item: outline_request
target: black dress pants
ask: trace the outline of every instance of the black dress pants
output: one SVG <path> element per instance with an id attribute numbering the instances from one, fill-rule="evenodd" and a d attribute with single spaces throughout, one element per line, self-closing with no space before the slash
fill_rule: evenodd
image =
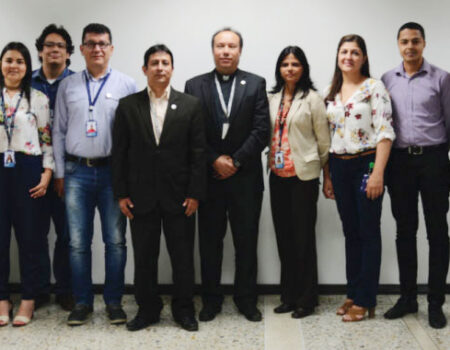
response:
<path id="1" fill-rule="evenodd" d="M 417 295 L 417 258 L 416 235 L 418 227 L 418 194 L 420 193 L 423 209 L 429 246 L 429 255 L 428 302 L 441 305 L 445 302 L 445 292 L 446 280 L 449 264 L 449 242 L 447 218 L 447 214 L 449 207 L 449 162 L 446 145 L 441 146 L 427 151 L 420 155 L 413 155 L 403 150 L 393 149 L 389 163 L 387 184 L 391 200 L 392 212 L 397 224 L 397 236 L 396 241 L 401 287 L 401 295 L 406 298 L 415 299 Z"/>
<path id="2" fill-rule="evenodd" d="M 256 287 L 257 267 L 257 243 L 259 222 L 262 199 L 262 189 L 256 185 L 252 178 L 240 179 L 236 175 L 227 180 L 208 182 L 208 196 L 206 201 L 200 204 L 199 213 L 199 243 L 201 259 L 202 293 L 203 304 L 219 309 L 223 301 L 223 292 L 220 286 L 223 254 L 223 240 L 226 233 L 228 217 L 230 223 L 235 251 L 234 301 L 239 309 L 255 305 L 257 301 Z"/>
<path id="3" fill-rule="evenodd" d="M 281 266 L 281 302 L 305 308 L 315 307 L 318 303 L 318 280 L 315 229 L 317 214 L 317 204 L 319 188 L 319 180 L 315 179 L 307 181 L 300 180 L 297 176 L 284 178 L 270 173 L 270 184 L 271 206 Z"/>
<path id="4" fill-rule="evenodd" d="M 195 216 L 187 217 L 183 212 L 173 213 L 163 209 L 161 205 L 158 206 L 148 214 L 135 215 L 134 219 L 130 221 L 131 225 L 131 233 L 134 251 L 135 269 L 135 296 L 141 312 L 149 316 L 159 315 L 163 305 L 158 293 L 158 260 L 160 248 L 161 222 L 164 232 L 172 266 L 174 291 L 172 298 L 172 313 L 175 318 L 195 314 L 192 300 L 194 285 L 193 246 L 194 240 Z"/>

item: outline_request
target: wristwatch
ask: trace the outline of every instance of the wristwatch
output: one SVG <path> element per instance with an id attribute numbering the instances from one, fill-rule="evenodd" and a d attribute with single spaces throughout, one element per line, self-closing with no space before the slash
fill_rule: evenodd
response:
<path id="1" fill-rule="evenodd" d="M 233 165 L 237 168 L 239 169 L 241 166 L 241 164 L 237 159 L 233 158 Z"/>

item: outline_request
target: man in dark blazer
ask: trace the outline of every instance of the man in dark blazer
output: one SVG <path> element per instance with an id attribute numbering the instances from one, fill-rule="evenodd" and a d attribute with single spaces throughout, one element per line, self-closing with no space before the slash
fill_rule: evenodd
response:
<path id="1" fill-rule="evenodd" d="M 145 52 L 143 70 L 148 80 L 148 88 L 119 101 L 113 131 L 113 188 L 122 211 L 130 220 L 135 262 L 135 297 L 140 309 L 135 318 L 126 325 L 130 331 L 139 330 L 159 321 L 160 312 L 163 306 L 157 290 L 157 278 L 161 228 L 162 223 L 173 270 L 173 279 L 174 289 L 172 301 L 172 313 L 176 322 L 186 330 L 193 331 L 198 329 L 192 301 L 194 282 L 193 251 L 195 218 L 194 214 L 197 209 L 199 200 L 205 198 L 206 178 L 205 135 L 201 104 L 196 98 L 179 92 L 170 87 L 170 80 L 173 69 L 173 55 L 165 45 L 154 45 Z"/>
<path id="2" fill-rule="evenodd" d="M 263 318 L 256 306 L 257 248 L 258 229 L 263 191 L 263 176 L 261 158 L 261 152 L 266 146 L 269 136 L 269 114 L 265 80 L 259 76 L 237 69 L 243 43 L 240 33 L 230 28 L 225 28 L 213 34 L 212 49 L 216 67 L 213 71 L 193 78 L 186 83 L 185 92 L 197 97 L 201 100 L 205 114 L 207 139 L 208 183 L 206 200 L 200 204 L 199 215 L 199 241 L 200 245 L 203 307 L 199 316 L 200 321 L 210 321 L 220 312 L 224 294 L 220 288 L 223 251 L 223 242 L 229 218 L 235 249 L 235 273 L 234 300 L 240 312 L 250 321 L 259 321 Z"/>

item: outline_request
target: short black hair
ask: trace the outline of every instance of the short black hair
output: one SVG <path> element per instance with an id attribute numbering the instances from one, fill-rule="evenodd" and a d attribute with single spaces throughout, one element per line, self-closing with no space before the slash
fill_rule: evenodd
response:
<path id="1" fill-rule="evenodd" d="M 112 43 L 112 35 L 110 29 L 105 25 L 97 23 L 91 23 L 84 27 L 82 35 L 82 43 L 84 43 L 84 39 L 87 33 L 106 34 L 108 34 L 110 43 Z"/>
<path id="2" fill-rule="evenodd" d="M 54 33 L 60 35 L 64 40 L 66 44 L 66 50 L 69 55 L 72 55 L 74 51 L 74 46 L 71 37 L 67 31 L 63 26 L 56 26 L 56 24 L 50 24 L 44 28 L 40 36 L 35 40 L 35 46 L 38 52 L 42 52 L 44 43 L 47 36 Z M 66 59 L 66 66 L 70 66 L 70 59 Z M 39 61 L 42 62 L 42 59 L 39 55 Z"/>
<path id="3" fill-rule="evenodd" d="M 397 40 L 399 39 L 400 33 L 402 30 L 407 29 L 418 30 L 421 34 L 423 39 L 425 40 L 425 32 L 423 27 L 419 24 L 415 22 L 408 22 L 404 24 L 399 28 L 397 36 Z"/>
<path id="4" fill-rule="evenodd" d="M 148 49 L 147 50 L 144 55 L 144 64 L 142 65 L 146 66 L 148 65 L 148 61 L 151 55 L 158 52 L 164 52 L 168 54 L 170 56 L 171 60 L 172 68 L 174 67 L 174 62 L 173 55 L 169 48 L 166 45 L 162 44 L 157 44 L 152 46 Z"/>
<path id="5" fill-rule="evenodd" d="M 243 45 L 243 39 L 241 33 L 234 29 L 230 27 L 225 27 L 215 32 L 212 37 L 211 42 L 211 47 L 214 48 L 214 40 L 217 35 L 223 32 L 229 31 L 235 34 L 239 37 L 239 42 L 240 48 L 242 51 Z"/>

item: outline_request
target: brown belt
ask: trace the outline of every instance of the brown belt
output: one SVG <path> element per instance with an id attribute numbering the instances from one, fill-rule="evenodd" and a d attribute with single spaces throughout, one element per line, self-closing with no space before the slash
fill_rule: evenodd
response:
<path id="1" fill-rule="evenodd" d="M 376 153 L 376 149 L 372 149 L 370 150 L 355 154 L 338 154 L 332 153 L 333 157 L 344 160 L 354 159 L 357 158 Z"/>

